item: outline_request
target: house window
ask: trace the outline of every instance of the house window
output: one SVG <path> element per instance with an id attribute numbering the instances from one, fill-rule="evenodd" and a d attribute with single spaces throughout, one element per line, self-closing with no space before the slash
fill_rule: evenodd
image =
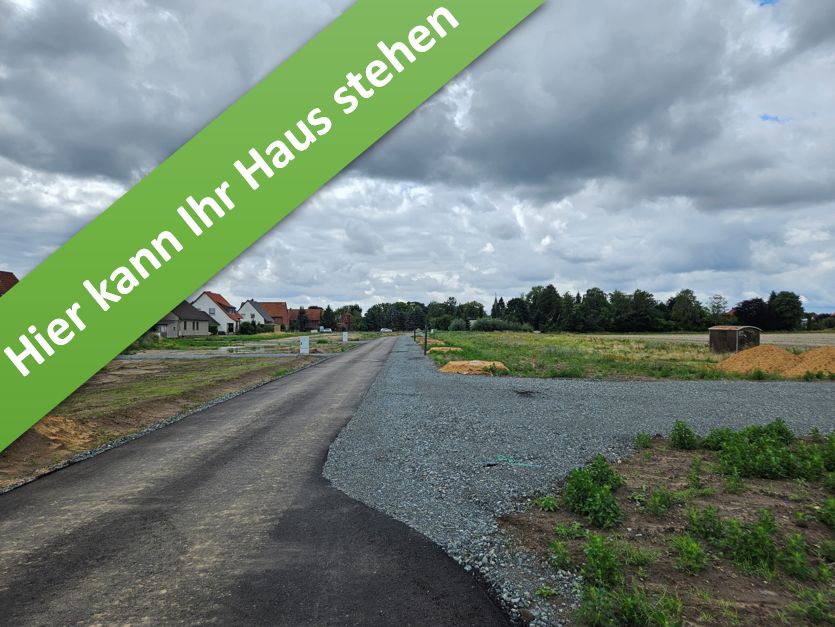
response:
<path id="1" fill-rule="evenodd" d="M 209 308 L 209 314 L 211 315 L 215 315 L 216 313 L 216 312 L 215 308 Z"/>
<path id="2" fill-rule="evenodd" d="M 192 330 L 194 331 L 198 331 L 199 329 L 199 322 L 195 321 L 193 321 L 192 324 Z"/>
<path id="3" fill-rule="evenodd" d="M 251 315 L 250 313 L 251 320 L 255 320 L 255 315 L 253 312 Z"/>

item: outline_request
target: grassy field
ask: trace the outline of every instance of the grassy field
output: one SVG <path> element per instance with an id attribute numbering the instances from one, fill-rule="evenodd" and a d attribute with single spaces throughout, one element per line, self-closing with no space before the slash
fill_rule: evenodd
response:
<path id="1" fill-rule="evenodd" d="M 124 352 L 130 354 L 148 350 L 182 350 L 186 351 L 201 350 L 211 350 L 225 348 L 244 347 L 255 344 L 297 345 L 296 338 L 310 335 L 312 347 L 319 343 L 336 344 L 341 343 L 341 333 L 327 334 L 316 334 L 288 332 L 252 335 L 235 335 L 213 336 L 202 338 L 187 338 L 171 339 L 163 338 L 158 340 L 144 339 L 132 345 Z M 363 341 L 379 337 L 380 333 L 368 332 L 350 332 L 349 341 L 354 342 Z"/>
<path id="2" fill-rule="evenodd" d="M 140 431 L 148 425 L 194 409 L 214 399 L 290 373 L 314 361 L 315 357 L 264 358 L 223 358 L 195 360 L 113 361 L 7 449 L 0 454 L 0 488 L 43 473 L 51 466 L 59 463 L 82 451 L 93 449 L 119 437 Z"/>
<path id="3" fill-rule="evenodd" d="M 462 352 L 448 353 L 429 353 L 438 366 L 454 360 L 500 361 L 508 367 L 510 376 L 561 378 L 637 379 L 644 378 L 709 379 L 743 378 L 745 376 L 718 371 L 715 366 L 724 357 L 710 352 L 706 346 L 691 344 L 673 344 L 656 340 L 627 339 L 569 334 L 485 333 L 437 333 L 433 336 L 447 345 L 462 348 Z"/>
<path id="4" fill-rule="evenodd" d="M 677 423 L 669 439 L 639 435 L 634 456 L 610 467 L 601 456 L 586 467 L 572 471 L 560 487 L 535 499 L 527 511 L 506 516 L 499 522 L 520 549 L 540 556 L 556 571 L 572 571 L 583 575 L 582 601 L 573 619 L 583 625 L 780 625 L 835 624 L 835 434 L 798 438 L 779 420 L 765 427 L 752 427 L 736 432 L 720 428 L 702 440 L 683 423 Z M 556 589 L 544 584 L 535 594 L 560 608 L 563 601 Z"/>

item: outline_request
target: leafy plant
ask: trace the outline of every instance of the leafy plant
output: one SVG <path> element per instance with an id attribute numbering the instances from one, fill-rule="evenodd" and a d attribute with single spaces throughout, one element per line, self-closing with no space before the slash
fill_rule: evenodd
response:
<path id="1" fill-rule="evenodd" d="M 656 516 L 660 516 L 666 513 L 673 506 L 681 502 L 681 498 L 674 492 L 664 487 L 658 487 L 653 490 L 646 502 L 645 507 L 647 511 Z"/>
<path id="2" fill-rule="evenodd" d="M 799 601 L 792 603 L 789 607 L 790 611 L 813 624 L 835 624 L 835 594 L 807 589 L 798 589 Z"/>
<path id="3" fill-rule="evenodd" d="M 671 544 L 678 554 L 677 562 L 676 563 L 677 567 L 691 574 L 695 574 L 704 570 L 708 564 L 708 557 L 706 553 L 699 542 L 686 534 L 684 535 L 674 536 L 671 540 Z"/>
<path id="4" fill-rule="evenodd" d="M 822 541 L 816 552 L 820 558 L 830 562 L 835 563 L 835 540 L 826 539 Z"/>
<path id="5" fill-rule="evenodd" d="M 534 499 L 534 503 L 536 507 L 542 511 L 547 512 L 553 512 L 557 511 L 558 507 L 558 503 L 556 499 L 551 495 L 545 495 Z"/>
<path id="6" fill-rule="evenodd" d="M 613 491 L 622 486 L 625 482 L 624 477 L 612 469 L 604 457 L 598 454 L 587 467 L 595 484 L 602 486 L 607 486 Z"/>
<path id="7" fill-rule="evenodd" d="M 559 523 L 555 526 L 554 531 L 558 538 L 565 540 L 570 539 L 577 539 L 585 537 L 588 533 L 579 522 L 575 522 L 570 525 L 566 525 L 562 523 Z"/>
<path id="8" fill-rule="evenodd" d="M 622 625 L 670 627 L 682 624 L 682 603 L 678 598 L 667 594 L 652 596 L 642 589 L 634 587 L 630 590 L 620 590 L 616 591 L 594 586 L 586 586 L 576 616 L 580 623 L 593 627 L 608 627 Z"/>
<path id="9" fill-rule="evenodd" d="M 702 481 L 701 476 L 703 461 L 701 457 L 697 456 L 693 458 L 688 476 L 688 482 L 691 489 L 698 490 L 704 487 Z"/>
<path id="10" fill-rule="evenodd" d="M 614 588 L 623 584 L 624 580 L 624 574 L 613 543 L 610 539 L 597 534 L 591 534 L 588 539 L 584 548 L 585 562 L 581 570 L 584 580 L 593 586 L 599 586 L 607 588 Z"/>
<path id="11" fill-rule="evenodd" d="M 718 514 L 718 510 L 712 506 L 708 506 L 700 510 L 691 510 L 688 514 L 688 526 L 691 531 L 700 537 L 712 543 L 717 543 L 722 539 L 724 531 L 722 522 Z"/>
<path id="12" fill-rule="evenodd" d="M 725 491 L 730 494 L 739 494 L 745 491 L 746 487 L 737 469 L 734 467 L 729 474 L 726 475 L 724 479 Z"/>
<path id="13" fill-rule="evenodd" d="M 619 542 L 617 547 L 619 555 L 625 566 L 634 566 L 639 568 L 649 566 L 657 562 L 659 556 L 658 552 L 651 549 L 644 548 L 628 542 Z"/>
<path id="14" fill-rule="evenodd" d="M 547 585 L 543 585 L 535 591 L 535 595 L 542 598 L 546 599 L 554 597 L 558 594 L 557 590 Z"/>
<path id="15" fill-rule="evenodd" d="M 652 443 L 651 438 L 648 434 L 642 432 L 637 435 L 635 442 L 635 448 L 640 450 L 645 449 L 649 449 L 652 447 Z"/>
<path id="16" fill-rule="evenodd" d="M 585 516 L 592 525 L 602 528 L 611 528 L 622 522 L 624 515 L 611 491 L 623 484 L 623 478 L 617 473 L 611 470 L 601 455 L 597 457 L 588 467 L 571 471 L 563 489 L 563 501 L 566 507 L 571 511 Z"/>
<path id="17" fill-rule="evenodd" d="M 572 557 L 561 540 L 554 540 L 549 547 L 550 550 L 549 565 L 554 568 L 560 570 L 568 570 L 574 567 Z"/>
<path id="18" fill-rule="evenodd" d="M 744 524 L 733 518 L 729 519 L 724 525 L 723 534 L 718 544 L 723 552 L 727 556 L 738 565 L 749 570 L 762 570 L 768 572 L 773 572 L 777 557 L 777 549 L 774 540 L 776 526 L 773 514 L 767 510 L 761 510 L 756 521 L 752 523 Z"/>
<path id="19" fill-rule="evenodd" d="M 828 472 L 825 476 L 823 482 L 824 487 L 831 492 L 835 494 L 835 472 Z"/>
<path id="20" fill-rule="evenodd" d="M 670 438 L 670 443 L 673 448 L 684 450 L 693 450 L 699 447 L 700 442 L 698 437 L 685 422 L 678 420 L 674 425 L 671 431 Z"/>
<path id="21" fill-rule="evenodd" d="M 794 533 L 786 536 L 786 547 L 779 553 L 778 560 L 783 570 L 788 574 L 801 579 L 808 579 L 814 575 L 814 571 L 810 565 L 808 559 L 808 553 L 806 541 L 801 534 Z"/>
<path id="22" fill-rule="evenodd" d="M 831 529 L 835 529 L 835 498 L 830 497 L 825 499 L 823 504 L 817 514 L 819 520 Z"/>

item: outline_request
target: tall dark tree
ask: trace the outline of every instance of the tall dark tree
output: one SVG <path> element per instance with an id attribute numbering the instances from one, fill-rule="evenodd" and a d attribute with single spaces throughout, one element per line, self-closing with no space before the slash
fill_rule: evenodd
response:
<path id="1" fill-rule="evenodd" d="M 597 332 L 604 331 L 609 328 L 611 311 L 606 294 L 599 288 L 594 287 L 588 290 L 582 298 L 579 308 L 575 313 L 576 317 L 576 330 L 583 332 Z"/>
<path id="2" fill-rule="evenodd" d="M 524 297 L 519 297 L 508 300 L 507 307 L 507 312 L 505 318 L 517 322 L 521 324 L 530 323 L 530 318 L 528 304 Z"/>
<path id="3" fill-rule="evenodd" d="M 795 330 L 799 328 L 804 314 L 804 310 L 801 299 L 796 293 L 786 291 L 782 291 L 776 294 L 772 293 L 768 303 L 770 316 L 774 330 Z"/>
<path id="4" fill-rule="evenodd" d="M 708 324 L 708 313 L 701 304 L 693 291 L 689 289 L 684 289 L 671 299 L 668 304 L 669 310 L 669 319 L 675 330 L 686 331 L 696 331 L 705 329 Z"/>
<path id="5" fill-rule="evenodd" d="M 323 312 L 321 318 L 321 323 L 324 327 L 333 329 L 338 326 L 338 321 L 333 309 L 328 305 Z"/>
<path id="6" fill-rule="evenodd" d="M 762 298 L 754 298 L 740 302 L 735 306 L 734 311 L 739 324 L 754 326 L 766 330 L 770 327 L 770 315 L 767 303 Z"/>

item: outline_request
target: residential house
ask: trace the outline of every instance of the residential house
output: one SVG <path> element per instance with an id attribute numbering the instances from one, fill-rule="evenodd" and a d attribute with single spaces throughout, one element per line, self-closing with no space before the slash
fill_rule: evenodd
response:
<path id="1" fill-rule="evenodd" d="M 235 334 L 239 329 L 241 318 L 240 314 L 236 310 L 222 295 L 209 291 L 205 291 L 195 300 L 191 304 L 195 307 L 211 316 L 217 325 L 219 333 L 226 334 Z"/>
<path id="2" fill-rule="evenodd" d="M 277 331 L 284 330 L 288 330 L 290 327 L 290 316 L 288 307 L 286 302 L 275 301 L 273 302 L 263 302 L 262 300 L 259 304 L 273 320 Z"/>
<path id="3" fill-rule="evenodd" d="M 187 337 L 208 337 L 210 333 L 210 327 L 216 324 L 213 318 L 208 314 L 199 310 L 185 300 L 169 314 L 154 326 L 153 331 L 162 337 L 172 339 Z"/>
<path id="4" fill-rule="evenodd" d="M 0 271 L 0 297 L 6 293 L 13 287 L 18 283 L 18 279 L 13 273 L 5 271 Z"/>
<path id="5" fill-rule="evenodd" d="M 338 327 L 340 331 L 353 331 L 353 317 L 350 313 L 346 313 L 341 316 L 338 323 Z"/>
<path id="6" fill-rule="evenodd" d="M 319 329 L 321 322 L 322 308 L 318 307 L 304 308 L 304 317 L 305 323 L 302 328 L 298 328 L 298 321 L 301 309 L 292 309 L 289 311 L 290 325 L 290 330 L 309 331 Z"/>
<path id="7" fill-rule="evenodd" d="M 248 300 L 241 305 L 238 309 L 241 319 L 241 323 L 248 322 L 257 325 L 274 325 L 275 321 L 269 314 L 263 306 L 263 304 L 253 300 Z"/>

